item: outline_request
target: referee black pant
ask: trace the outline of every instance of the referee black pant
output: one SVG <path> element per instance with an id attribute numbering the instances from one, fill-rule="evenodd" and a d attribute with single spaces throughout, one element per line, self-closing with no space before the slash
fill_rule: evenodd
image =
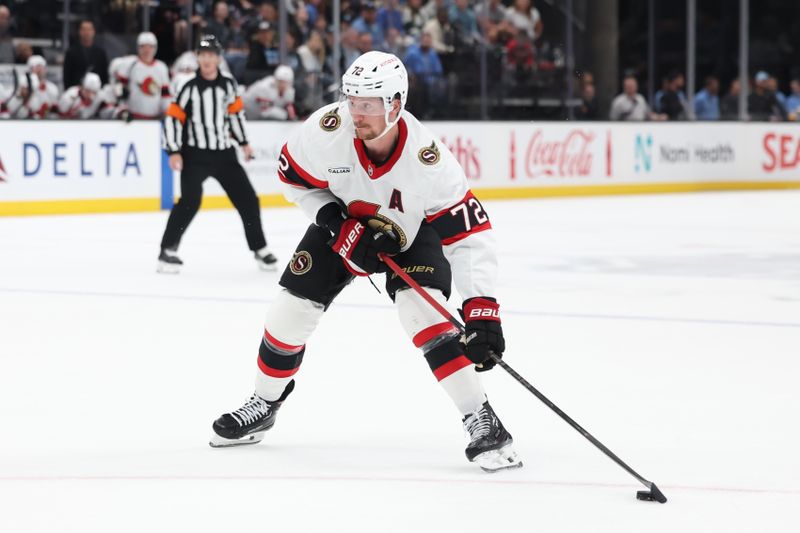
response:
<path id="1" fill-rule="evenodd" d="M 181 198 L 172 208 L 161 243 L 162 248 L 177 249 L 183 235 L 200 207 L 203 192 L 202 184 L 209 176 L 217 179 L 241 217 L 248 245 L 251 250 L 256 251 L 266 246 L 266 241 L 261 225 L 259 200 L 244 170 L 238 161 L 233 148 L 224 151 L 202 150 L 187 147 L 182 150 L 183 166 L 181 173 Z"/>

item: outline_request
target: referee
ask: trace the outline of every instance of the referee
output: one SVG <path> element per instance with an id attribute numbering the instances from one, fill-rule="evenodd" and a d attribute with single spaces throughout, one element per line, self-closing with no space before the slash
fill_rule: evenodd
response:
<path id="1" fill-rule="evenodd" d="M 177 250 L 183 234 L 200 207 L 203 192 L 202 184 L 210 175 L 217 179 L 241 217 L 248 245 L 261 269 L 276 270 L 277 258 L 269 252 L 261 224 L 259 200 L 244 170 L 237 160 L 233 140 L 240 145 L 247 161 L 254 157 L 244 130 L 245 119 L 242 100 L 237 94 L 237 84 L 233 78 L 219 71 L 221 46 L 214 35 L 206 35 L 201 38 L 197 51 L 199 68 L 194 76 L 186 81 L 167 110 L 164 125 L 164 146 L 169 155 L 169 165 L 175 171 L 181 171 L 181 198 L 172 208 L 162 240 L 158 272 L 177 273 L 183 263 L 177 256 Z"/>

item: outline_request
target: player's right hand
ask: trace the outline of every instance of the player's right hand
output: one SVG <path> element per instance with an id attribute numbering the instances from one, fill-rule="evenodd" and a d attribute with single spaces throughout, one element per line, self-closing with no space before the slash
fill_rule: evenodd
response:
<path id="1" fill-rule="evenodd" d="M 333 250 L 339 254 L 343 259 L 349 261 L 368 274 L 388 271 L 388 268 L 379 257 L 379 254 L 393 255 L 399 253 L 401 248 L 398 242 L 387 235 L 371 228 L 365 223 L 353 218 L 347 218 L 342 223 L 337 232 L 329 243 Z"/>
<path id="2" fill-rule="evenodd" d="M 183 166 L 183 162 L 182 155 L 178 153 L 176 153 L 169 156 L 169 164 L 170 168 L 174 171 L 181 171 Z"/>

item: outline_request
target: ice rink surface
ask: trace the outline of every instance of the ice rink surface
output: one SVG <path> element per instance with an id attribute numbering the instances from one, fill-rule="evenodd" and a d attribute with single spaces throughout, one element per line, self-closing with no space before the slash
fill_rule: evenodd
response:
<path id="1" fill-rule="evenodd" d="M 460 417 L 402 331 L 388 298 L 359 279 L 338 298 L 309 342 L 296 391 L 282 409 L 276 426 L 260 445 L 215 451 L 207 446 L 211 422 L 224 411 L 239 407 L 251 392 L 264 311 L 276 292 L 278 275 L 258 272 L 246 248 L 239 221 L 234 211 L 201 211 L 180 248 L 186 267 L 178 277 L 155 274 L 158 244 L 168 213 L 18 218 L 0 218 L 0 532 L 8 532 L 480 532 L 798 532 L 800 526 L 800 195 L 796 191 L 485 202 L 497 233 L 501 265 L 498 295 L 508 344 L 505 360 L 641 474 L 657 483 L 671 501 L 665 505 L 636 501 L 639 484 L 498 368 L 484 378 L 491 402 L 514 437 L 526 467 L 489 476 L 466 461 Z M 298 209 L 263 210 L 268 240 L 285 263 L 307 224 Z"/>

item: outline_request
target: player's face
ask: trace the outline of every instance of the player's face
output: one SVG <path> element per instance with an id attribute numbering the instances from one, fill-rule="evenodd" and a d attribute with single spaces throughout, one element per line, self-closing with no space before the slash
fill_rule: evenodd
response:
<path id="1" fill-rule="evenodd" d="M 97 93 L 96 92 L 85 88 L 81 88 L 79 92 L 82 99 L 86 101 L 90 101 L 94 100 L 97 95 Z"/>
<path id="2" fill-rule="evenodd" d="M 154 59 L 156 51 L 156 47 L 152 45 L 147 44 L 143 44 L 138 47 L 138 51 L 140 59 L 145 62 L 149 63 Z"/>
<path id="3" fill-rule="evenodd" d="M 379 136 L 384 130 L 386 126 L 385 113 L 385 109 L 381 98 L 377 97 L 347 97 L 347 103 L 354 125 L 356 137 L 363 140 L 370 140 Z"/>

